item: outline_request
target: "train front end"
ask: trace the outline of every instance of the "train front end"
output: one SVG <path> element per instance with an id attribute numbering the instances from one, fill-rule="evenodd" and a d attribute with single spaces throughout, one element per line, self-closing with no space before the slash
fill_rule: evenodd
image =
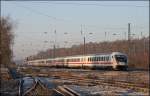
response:
<path id="1" fill-rule="evenodd" d="M 113 68 L 119 70 L 127 70 L 128 66 L 128 60 L 127 55 L 119 52 L 115 52 L 115 54 L 114 52 L 112 57 L 113 63 Z"/>

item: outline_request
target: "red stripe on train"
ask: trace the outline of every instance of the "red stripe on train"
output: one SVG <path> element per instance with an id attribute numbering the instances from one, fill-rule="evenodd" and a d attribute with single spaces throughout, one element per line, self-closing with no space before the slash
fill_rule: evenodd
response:
<path id="1" fill-rule="evenodd" d="M 114 64 L 111 62 L 69 62 L 66 64 Z M 64 62 L 55 62 L 55 64 L 64 64 Z"/>

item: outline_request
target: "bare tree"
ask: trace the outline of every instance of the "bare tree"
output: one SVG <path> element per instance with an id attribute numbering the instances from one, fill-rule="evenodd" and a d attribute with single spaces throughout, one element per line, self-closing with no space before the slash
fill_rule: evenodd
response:
<path id="1" fill-rule="evenodd" d="M 0 27 L 0 55 L 1 61 L 0 59 L 1 63 L 0 61 L 1 66 L 5 66 L 9 67 L 7 66 L 11 63 L 12 59 L 12 55 L 13 57 L 12 52 L 12 46 L 14 42 L 13 43 L 14 38 L 13 27 L 14 27 L 12 22 L 10 18 L 8 17 L 1 17 L 0 20 L 0 24 L 1 22 Z"/>

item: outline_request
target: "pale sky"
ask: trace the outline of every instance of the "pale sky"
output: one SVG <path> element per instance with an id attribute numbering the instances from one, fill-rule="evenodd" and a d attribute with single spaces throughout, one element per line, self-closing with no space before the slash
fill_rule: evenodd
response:
<path id="1" fill-rule="evenodd" d="M 1 16 L 9 16 L 17 25 L 14 31 L 16 36 L 15 37 L 15 43 L 13 47 L 14 59 L 22 59 L 27 56 L 35 54 L 39 51 L 48 49 L 53 47 L 53 41 L 57 41 L 57 47 L 69 47 L 74 44 L 83 44 L 83 36 L 87 37 L 86 38 L 86 42 L 101 42 L 105 40 L 111 41 L 118 39 L 127 39 L 128 23 L 131 23 L 131 33 L 135 34 L 133 38 L 141 38 L 141 31 L 143 36 L 149 36 L 149 1 L 69 1 L 19 1 L 1 1 Z M 83 35 L 81 37 L 81 24 L 82 26 Z M 114 33 L 118 34 L 116 36 L 112 35 Z M 56 35 L 53 33 L 56 29 Z M 106 37 L 104 36 L 106 31 Z M 63 34 L 67 32 L 69 34 Z M 69 43 L 64 43 L 67 41 Z"/>

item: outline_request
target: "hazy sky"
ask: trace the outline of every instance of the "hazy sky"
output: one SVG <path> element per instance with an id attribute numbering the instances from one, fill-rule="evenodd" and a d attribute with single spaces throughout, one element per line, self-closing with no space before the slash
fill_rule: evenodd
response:
<path id="1" fill-rule="evenodd" d="M 100 42 L 106 40 L 112 41 L 118 39 L 127 39 L 128 23 L 131 23 L 131 32 L 135 34 L 132 38 L 141 38 L 141 31 L 143 36 L 149 36 L 149 1 L 69 1 L 71 2 L 65 1 L 9 1 L 1 1 L 1 16 L 10 16 L 13 21 L 17 23 L 17 27 L 14 31 L 16 36 L 15 39 L 15 43 L 13 47 L 14 55 L 14 59 L 21 59 L 25 57 L 36 53 L 41 50 L 45 50 L 53 47 L 53 41 L 57 41 L 57 47 L 68 47 L 74 44 L 79 44 L 83 43 L 83 36 L 87 37 L 86 38 L 86 42 Z M 83 35 L 81 35 L 81 24 L 82 26 Z M 56 29 L 56 34 L 53 33 Z M 111 35 L 115 33 L 118 35 Z M 63 34 L 67 32 L 69 34 Z M 106 36 L 104 35 L 106 31 Z M 64 43 L 67 41 L 69 43 Z"/>

